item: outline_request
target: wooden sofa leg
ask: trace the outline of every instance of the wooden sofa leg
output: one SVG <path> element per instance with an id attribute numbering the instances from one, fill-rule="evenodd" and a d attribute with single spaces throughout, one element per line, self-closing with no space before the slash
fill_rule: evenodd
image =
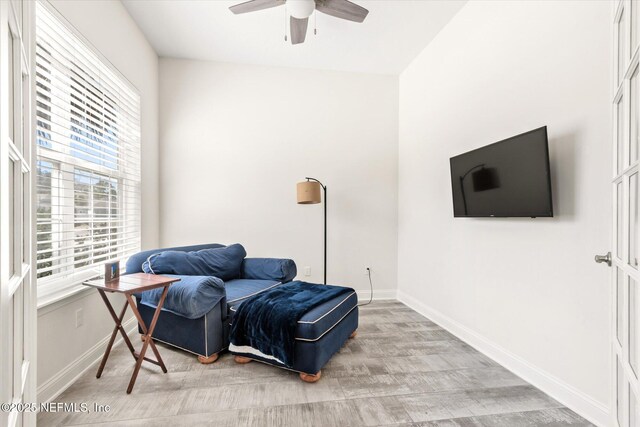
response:
<path id="1" fill-rule="evenodd" d="M 252 361 L 250 358 L 237 355 L 235 355 L 234 358 L 235 362 L 240 364 L 244 364 L 248 363 Z"/>
<path id="2" fill-rule="evenodd" d="M 357 334 L 357 330 L 356 330 L 354 331 L 353 331 L 351 335 L 350 334 L 349 339 L 351 339 L 355 338 Z"/>
<path id="3" fill-rule="evenodd" d="M 218 353 L 215 353 L 208 357 L 200 355 L 198 357 L 198 361 L 202 364 L 210 364 L 215 362 L 218 358 Z"/>
<path id="4" fill-rule="evenodd" d="M 321 371 L 319 371 L 315 374 L 310 374 L 302 373 L 302 371 L 299 375 L 302 381 L 310 383 L 314 383 L 318 381 L 321 377 Z"/>

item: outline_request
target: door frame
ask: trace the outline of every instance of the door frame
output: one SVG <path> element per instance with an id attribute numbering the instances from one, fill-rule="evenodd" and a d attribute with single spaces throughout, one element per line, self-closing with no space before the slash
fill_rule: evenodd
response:
<path id="1" fill-rule="evenodd" d="M 34 82 L 31 74 L 35 48 L 34 22 L 35 3 L 21 0 L 0 1 L 0 238 L 0 345 L 3 350 L 0 355 L 0 403 L 33 404 L 37 402 L 36 372 L 37 316 L 35 271 L 34 221 L 33 179 L 34 161 Z M 19 411 L 15 409 L 9 412 L 0 411 L 0 424 L 9 426 L 20 425 L 32 426 L 36 424 L 36 413 L 32 411 Z M 8 127 L 11 123 L 13 131 L 12 136 Z M 9 179 L 13 170 L 13 179 Z"/>

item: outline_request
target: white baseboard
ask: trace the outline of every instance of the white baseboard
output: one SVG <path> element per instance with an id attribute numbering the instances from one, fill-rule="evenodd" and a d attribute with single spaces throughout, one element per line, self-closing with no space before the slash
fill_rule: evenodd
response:
<path id="1" fill-rule="evenodd" d="M 579 390 L 494 343 L 478 333 L 430 307 L 404 292 L 397 291 L 398 300 L 442 327 L 509 370 L 549 395 L 553 398 L 574 411 L 589 421 L 599 426 L 609 426 L 611 420 L 608 406 L 597 401 Z"/>
<path id="2" fill-rule="evenodd" d="M 39 403 L 49 402 L 56 398 L 69 387 L 83 374 L 95 365 L 102 359 L 106 346 L 110 337 L 110 335 L 101 340 L 95 345 L 51 378 L 37 388 L 37 398 Z M 131 336 L 137 329 L 137 323 L 135 318 L 131 318 L 122 324 L 128 335 Z M 124 341 L 119 333 L 114 345 L 114 348 Z"/>
<path id="3" fill-rule="evenodd" d="M 373 294 L 373 300 L 395 300 L 397 296 L 397 293 L 395 289 L 375 289 L 374 287 Z M 359 302 L 364 302 L 369 301 L 371 294 L 370 290 L 356 290 Z"/>

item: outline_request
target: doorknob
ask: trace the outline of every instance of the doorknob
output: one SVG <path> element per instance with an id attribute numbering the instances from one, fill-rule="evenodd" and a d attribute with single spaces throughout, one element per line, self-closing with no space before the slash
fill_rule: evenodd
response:
<path id="1" fill-rule="evenodd" d="M 609 252 L 605 255 L 596 255 L 595 258 L 595 262 L 598 263 L 607 263 L 608 267 L 612 265 L 612 261 L 611 252 Z"/>

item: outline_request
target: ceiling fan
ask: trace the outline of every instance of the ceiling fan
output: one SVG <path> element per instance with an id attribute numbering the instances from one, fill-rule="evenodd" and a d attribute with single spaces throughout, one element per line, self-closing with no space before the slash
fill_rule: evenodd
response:
<path id="1" fill-rule="evenodd" d="M 347 0 L 251 0 L 232 6 L 229 9 L 235 14 L 239 14 L 257 11 L 283 5 L 286 3 L 290 18 L 291 44 L 297 44 L 305 42 L 308 24 L 308 20 L 315 10 L 331 16 L 359 23 L 363 22 L 368 14 L 368 10 L 358 5 Z"/>

